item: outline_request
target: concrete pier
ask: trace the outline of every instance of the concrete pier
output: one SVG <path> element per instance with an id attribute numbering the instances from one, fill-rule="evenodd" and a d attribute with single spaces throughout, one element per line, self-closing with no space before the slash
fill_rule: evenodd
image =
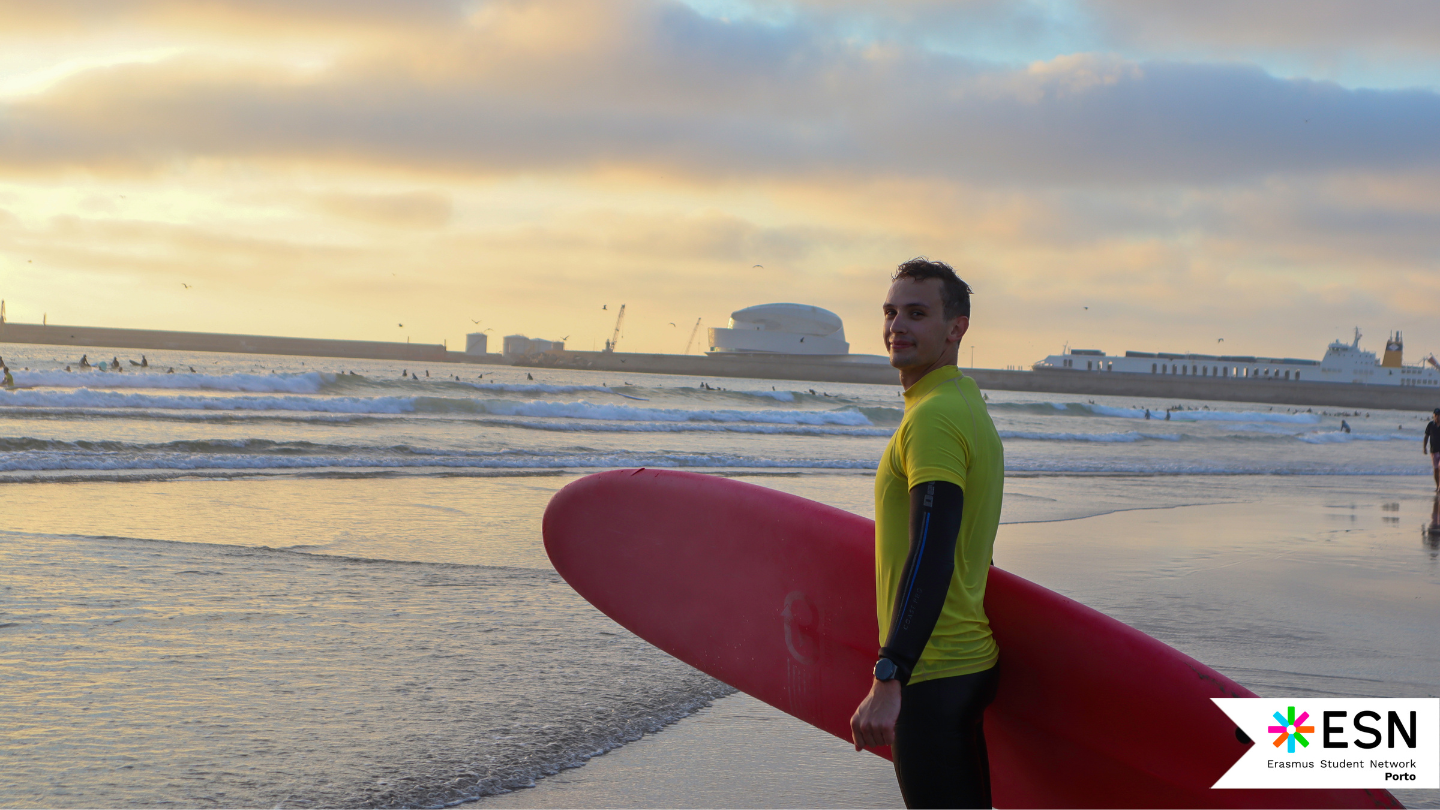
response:
<path id="1" fill-rule="evenodd" d="M 3 323 L 0 327 L 0 344 L 9 343 L 157 350 L 223 352 L 412 361 L 448 361 L 444 345 L 303 338 L 54 325 Z"/>
<path id="2" fill-rule="evenodd" d="M 1041 371 L 1017 371 L 962 368 L 982 389 L 1082 395 L 1128 396 L 1153 400 L 1190 400 L 1243 402 L 1305 407 L 1332 407 L 1362 409 L 1387 409 L 1429 412 L 1440 405 L 1440 391 L 1406 387 L 1097 372 L 1065 370 Z M 547 352 L 514 360 L 516 366 L 583 369 L 614 372 L 654 373 L 824 382 L 899 385 L 898 373 L 886 363 L 811 361 L 794 356 L 734 355 L 691 356 L 610 352 Z"/>

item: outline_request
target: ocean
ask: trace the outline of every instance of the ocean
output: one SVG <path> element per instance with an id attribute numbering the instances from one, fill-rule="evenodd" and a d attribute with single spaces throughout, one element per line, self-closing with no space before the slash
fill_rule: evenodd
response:
<path id="1" fill-rule="evenodd" d="M 874 463 L 903 414 L 900 387 L 205 353 L 139 352 L 0 346 L 18 387 L 0 396 L 0 804 L 7 806 L 449 806 L 531 786 L 694 715 L 733 691 L 646 645 L 588 606 L 551 569 L 540 544 L 539 518 L 552 492 L 584 473 L 620 467 L 675 467 L 740 478 L 870 515 Z M 1258 689 L 1424 696 L 1438 693 L 1440 646 L 1424 628 L 1438 600 L 1437 549 L 1425 539 L 1434 488 L 1418 448 L 1427 414 L 1000 392 L 986 392 L 1006 449 L 1007 495 L 996 562 L 1128 621 Z M 1250 571 L 1285 576 L 1284 559 L 1328 560 L 1321 582 L 1338 584 L 1340 598 L 1282 585 L 1283 601 L 1210 584 L 1202 591 L 1156 586 L 1154 576 L 1201 580 L 1154 563 L 1156 541 L 1166 555 L 1244 555 Z M 1309 513 L 1349 523 L 1313 551 L 1279 550 Z M 1266 606 L 1236 634 L 1215 633 L 1216 599 Z M 1267 664 L 1264 641 L 1298 637 L 1330 648 Z M 119 356 L 123 372 L 74 371 L 83 350 L 94 362 Z"/>

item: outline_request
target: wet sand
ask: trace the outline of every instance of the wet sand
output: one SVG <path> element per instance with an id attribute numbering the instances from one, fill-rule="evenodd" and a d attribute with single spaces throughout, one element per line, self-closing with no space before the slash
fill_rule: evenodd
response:
<path id="1" fill-rule="evenodd" d="M 1403 479 L 1322 480 L 1296 479 L 1263 500 L 1126 511 L 1078 519 L 1001 526 L 995 563 L 1110 614 L 1212 665 L 1262 695 L 1425 697 L 1440 695 L 1440 638 L 1433 626 L 1440 609 L 1440 539 L 1425 532 L 1436 504 L 1428 482 Z M 899 806 L 900 798 L 887 763 L 743 695 L 736 695 L 639 741 L 523 790 L 481 801 L 497 807 L 696 807 Z M 1440 791 L 1394 791 L 1409 807 L 1440 807 Z"/>

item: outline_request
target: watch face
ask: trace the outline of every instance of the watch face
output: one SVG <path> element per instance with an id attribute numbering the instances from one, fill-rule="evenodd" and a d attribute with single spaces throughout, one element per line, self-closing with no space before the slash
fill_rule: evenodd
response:
<path id="1" fill-rule="evenodd" d="M 875 680 L 886 681 L 894 679 L 896 672 L 896 665 L 888 659 L 880 659 L 875 666 L 874 671 Z"/>

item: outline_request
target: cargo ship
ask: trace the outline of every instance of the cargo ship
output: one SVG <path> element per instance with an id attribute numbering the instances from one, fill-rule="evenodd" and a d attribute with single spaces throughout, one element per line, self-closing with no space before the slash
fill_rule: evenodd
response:
<path id="1" fill-rule="evenodd" d="M 1420 363 L 1406 365 L 1403 361 L 1403 335 L 1397 331 L 1387 341 L 1383 359 L 1360 348 L 1361 332 L 1357 326 L 1352 343 L 1336 340 L 1330 344 L 1322 360 L 1249 356 L 1127 351 L 1123 356 L 1111 356 L 1100 350 L 1068 349 L 1057 355 L 1051 355 L 1033 365 L 1033 371 L 1054 371 L 1159 375 L 1261 380 L 1440 388 L 1440 361 L 1432 354 Z"/>

